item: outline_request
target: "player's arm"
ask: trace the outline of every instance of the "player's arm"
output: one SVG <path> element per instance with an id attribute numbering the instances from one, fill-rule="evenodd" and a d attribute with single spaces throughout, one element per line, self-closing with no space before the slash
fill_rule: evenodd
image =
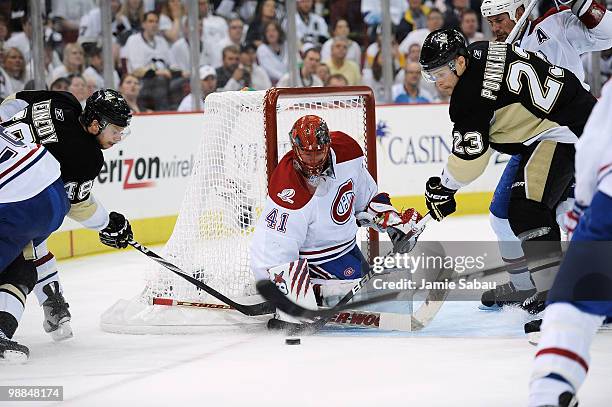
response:
<path id="1" fill-rule="evenodd" d="M 426 184 L 425 195 L 426 204 L 432 217 L 438 221 L 451 214 L 456 210 L 455 194 L 458 189 L 469 184 L 476 179 L 484 172 L 492 152 L 489 146 L 489 118 L 485 116 L 473 119 L 474 125 L 455 124 L 453 131 L 453 145 L 452 152 L 441 175 L 429 178 Z"/>
<path id="2" fill-rule="evenodd" d="M 582 53 L 590 51 L 604 50 L 612 47 L 612 13 L 607 11 L 605 7 L 593 0 L 575 0 L 571 6 L 572 13 L 577 17 L 577 19 L 569 15 L 565 21 L 565 29 L 568 40 L 576 49 Z"/>
<path id="3" fill-rule="evenodd" d="M 256 225 L 250 248 L 250 267 L 257 281 L 269 279 L 268 270 L 276 266 L 299 260 L 299 250 L 306 238 L 308 227 L 307 213 L 309 213 L 308 206 L 293 210 L 285 208 L 277 204 L 268 197 L 263 211 Z"/>
<path id="4" fill-rule="evenodd" d="M 576 179 L 575 194 L 576 202 L 584 207 L 590 205 L 591 200 L 597 189 L 598 182 L 606 171 L 610 171 L 611 167 L 602 162 L 602 156 L 610 151 L 612 147 L 612 140 L 610 136 L 612 133 L 612 117 L 610 114 L 612 107 L 612 82 L 608 82 L 602 89 L 602 95 L 598 102 L 595 106 L 586 124 L 582 135 L 576 145 L 575 168 L 575 175 Z"/>
<path id="5" fill-rule="evenodd" d="M 93 179 L 82 183 L 74 182 L 69 182 L 64 185 L 71 205 L 67 216 L 72 219 L 78 222 L 87 228 L 99 231 L 99 237 L 101 242 L 106 245 L 116 248 L 125 248 L 133 237 L 130 223 L 122 214 L 115 212 L 109 213 L 99 201 L 98 202 L 91 192 L 93 184 Z"/>

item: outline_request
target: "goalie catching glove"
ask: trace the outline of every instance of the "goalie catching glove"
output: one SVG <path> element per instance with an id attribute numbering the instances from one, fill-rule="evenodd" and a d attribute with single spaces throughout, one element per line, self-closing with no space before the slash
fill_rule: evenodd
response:
<path id="1" fill-rule="evenodd" d="M 99 233 L 99 237 L 101 242 L 106 245 L 115 248 L 126 248 L 128 245 L 128 241 L 132 239 L 133 235 L 129 221 L 121 214 L 116 212 L 111 212 L 109 215 L 109 222 L 106 228 L 102 229 Z"/>
<path id="2" fill-rule="evenodd" d="M 440 177 L 430 177 L 426 184 L 425 198 L 427 207 L 429 210 L 431 215 L 436 221 L 440 221 L 456 211 L 456 202 L 454 196 L 457 190 L 450 189 L 442 185 Z"/>
<path id="3" fill-rule="evenodd" d="M 391 204 L 388 193 L 379 193 L 371 199 L 365 211 L 356 214 L 357 222 L 360 227 L 370 227 L 381 233 L 386 232 L 389 236 L 393 245 L 393 252 L 398 253 L 407 253 L 413 248 L 422 229 L 417 228 L 417 223 L 423 218 L 414 208 L 409 208 L 400 214 Z"/>

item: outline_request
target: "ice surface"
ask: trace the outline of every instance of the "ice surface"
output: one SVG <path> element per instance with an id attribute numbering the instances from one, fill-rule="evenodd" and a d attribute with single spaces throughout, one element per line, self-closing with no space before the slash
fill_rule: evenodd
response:
<path id="1" fill-rule="evenodd" d="M 125 335 L 106 333 L 99 329 L 100 315 L 120 298 L 131 298 L 142 290 L 143 269 L 152 261 L 132 250 L 60 262 L 60 271 L 72 314 L 75 339 L 55 344 L 42 328 L 42 312 L 33 295 L 29 298 L 27 308 L 15 339 L 30 347 L 31 357 L 27 365 L 15 366 L 0 365 L 0 385 L 64 385 L 64 406 L 257 406 L 526 406 L 528 380 L 535 349 L 528 344 L 521 333 L 526 316 L 515 309 L 497 313 L 477 311 L 475 303 L 446 303 L 431 325 L 418 334 L 396 333 L 383 335 L 364 331 L 327 331 L 312 337 L 303 337 L 300 346 L 285 346 L 283 336 L 267 332 L 262 324 L 233 327 L 212 327 L 204 333 L 185 335 Z M 612 333 L 601 333 L 595 338 L 589 375 L 580 393 L 581 406 L 612 406 Z M 466 217 L 429 225 L 423 237 L 432 239 L 443 235 L 446 240 L 489 240 L 493 238 L 485 217 Z M 35 403 L 20 402 L 20 407 Z"/>

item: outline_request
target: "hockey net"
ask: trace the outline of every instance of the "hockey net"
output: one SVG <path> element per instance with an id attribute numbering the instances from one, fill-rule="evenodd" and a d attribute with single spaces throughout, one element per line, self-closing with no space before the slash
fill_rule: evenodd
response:
<path id="1" fill-rule="evenodd" d="M 294 122 L 303 115 L 314 114 L 321 116 L 332 130 L 343 131 L 358 141 L 364 151 L 368 170 L 376 180 L 376 173 L 374 100 L 369 87 L 344 87 L 340 88 L 273 88 L 266 91 L 246 91 L 217 93 L 209 95 L 206 100 L 204 133 L 197 157 L 174 230 L 161 255 L 186 272 L 237 302 L 248 303 L 261 302 L 261 297 L 255 295 L 254 279 L 249 267 L 249 243 L 256 222 L 262 211 L 266 196 L 268 179 L 280 159 L 290 148 L 288 134 Z M 157 265 L 152 265 L 146 273 L 145 288 L 139 296 L 131 301 L 121 300 L 102 316 L 102 328 L 107 331 L 131 333 L 181 332 L 198 331 L 196 327 L 240 323 L 246 320 L 237 313 L 194 308 L 209 308 L 218 301 L 180 277 Z M 376 249 L 377 235 L 361 230 L 358 238 L 372 255 Z M 182 304 L 186 307 L 166 307 L 158 303 Z"/>

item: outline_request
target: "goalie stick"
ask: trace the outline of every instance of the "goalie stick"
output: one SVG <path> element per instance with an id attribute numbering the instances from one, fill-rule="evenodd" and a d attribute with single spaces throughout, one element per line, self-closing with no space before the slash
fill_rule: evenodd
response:
<path id="1" fill-rule="evenodd" d="M 209 286 L 186 273 L 178 267 L 163 258 L 148 248 L 133 240 L 129 240 L 128 244 L 151 259 L 155 261 L 164 267 L 222 302 L 232 307 L 243 314 L 249 316 L 255 316 L 275 313 L 275 306 L 268 302 L 264 302 L 251 305 L 240 304 L 235 302 Z"/>
<path id="2" fill-rule="evenodd" d="M 325 310 L 317 311 L 304 308 L 294 303 L 278 290 L 275 284 L 270 281 L 262 280 L 257 283 L 257 288 L 261 295 L 269 301 L 273 303 L 283 311 L 290 315 L 301 316 L 308 318 L 321 317 L 313 323 L 304 323 L 293 329 L 291 334 L 310 333 L 315 333 L 321 329 L 330 319 L 336 312 L 346 309 L 358 306 L 369 304 L 386 301 L 396 297 L 398 293 L 385 295 L 354 303 L 349 306 L 347 305 L 361 288 L 377 274 L 372 266 L 370 269 L 344 297 L 332 308 Z M 431 216 L 428 212 L 416 225 L 415 230 L 412 234 L 408 233 L 402 238 L 405 240 L 416 238 L 422 233 L 427 222 L 431 220 Z M 392 250 L 388 255 L 394 254 Z"/>

